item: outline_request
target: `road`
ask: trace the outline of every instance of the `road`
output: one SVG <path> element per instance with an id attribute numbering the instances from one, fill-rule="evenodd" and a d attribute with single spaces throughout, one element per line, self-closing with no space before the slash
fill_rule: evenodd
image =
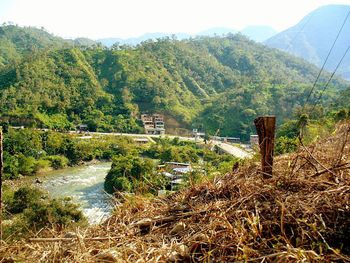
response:
<path id="1" fill-rule="evenodd" d="M 213 145 L 217 146 L 219 148 L 225 152 L 234 156 L 242 159 L 246 158 L 250 158 L 252 155 L 250 152 L 246 151 L 243 149 L 234 145 L 217 141 L 211 141 Z"/>
<path id="2" fill-rule="evenodd" d="M 86 132 L 90 135 L 97 135 L 118 136 L 128 136 L 133 137 L 146 138 L 150 140 L 151 141 L 153 141 L 152 138 L 168 138 L 172 139 L 177 137 L 181 140 L 186 141 L 191 141 L 199 143 L 204 142 L 204 140 L 200 138 L 188 137 L 184 137 L 172 135 L 156 135 L 142 134 L 120 133 L 112 133 L 92 132 Z M 251 157 L 251 153 L 241 148 L 234 145 L 214 140 L 209 141 L 213 146 L 215 145 L 216 146 L 226 153 L 230 154 L 238 158 L 247 158 Z M 86 136 L 87 139 L 90 136 Z M 73 133 L 77 133 L 75 132 L 70 132 Z"/>

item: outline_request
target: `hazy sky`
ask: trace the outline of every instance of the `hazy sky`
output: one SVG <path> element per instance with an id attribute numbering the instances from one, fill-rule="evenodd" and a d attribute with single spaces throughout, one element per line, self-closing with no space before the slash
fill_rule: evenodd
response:
<path id="1" fill-rule="evenodd" d="M 11 21 L 22 26 L 42 26 L 50 32 L 63 37 L 88 37 L 94 39 L 106 37 L 120 37 L 124 38 L 138 36 L 148 32 L 159 32 L 176 33 L 180 32 L 195 33 L 214 27 L 227 27 L 240 30 L 249 25 L 268 25 L 279 31 L 283 30 L 295 24 L 308 13 L 320 6 L 330 4 L 350 4 L 350 0 L 238 0 L 104 0 L 0 0 L 0 23 Z"/>

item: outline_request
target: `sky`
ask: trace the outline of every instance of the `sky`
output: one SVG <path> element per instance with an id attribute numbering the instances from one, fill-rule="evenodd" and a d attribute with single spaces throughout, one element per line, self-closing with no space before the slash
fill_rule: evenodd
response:
<path id="1" fill-rule="evenodd" d="M 65 38 L 87 37 L 93 39 L 112 37 L 126 38 L 139 36 L 146 33 L 162 32 L 169 33 L 185 33 L 194 34 L 215 27 L 223 27 L 241 30 L 248 25 L 268 25 L 276 30 L 281 31 L 296 24 L 308 13 L 321 6 L 329 4 L 350 4 L 350 0 L 224 0 L 0 0 L 0 23 L 13 22 L 21 26 L 28 26 L 43 27 L 49 32 Z"/>

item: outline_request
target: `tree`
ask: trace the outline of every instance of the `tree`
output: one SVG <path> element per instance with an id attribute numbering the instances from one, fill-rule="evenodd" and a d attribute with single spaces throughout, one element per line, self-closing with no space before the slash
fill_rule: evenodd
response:
<path id="1" fill-rule="evenodd" d="M 105 190 L 110 193 L 117 191 L 133 190 L 133 181 L 137 181 L 142 180 L 142 176 L 148 176 L 153 173 L 154 169 L 153 161 L 149 159 L 130 154 L 124 155 L 118 155 L 113 158 L 111 169 L 107 175 L 104 186 Z"/>

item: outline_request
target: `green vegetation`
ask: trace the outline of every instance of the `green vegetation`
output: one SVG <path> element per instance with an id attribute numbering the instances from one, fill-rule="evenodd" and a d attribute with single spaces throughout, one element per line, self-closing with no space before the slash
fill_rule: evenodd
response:
<path id="1" fill-rule="evenodd" d="M 86 46 L 75 47 L 71 42 L 56 38 L 41 30 L 4 25 L 0 31 L 0 120 L 5 128 L 4 149 L 5 179 L 16 179 L 21 175 L 30 176 L 47 169 L 57 169 L 94 160 L 112 160 L 112 166 L 103 185 L 107 192 L 123 191 L 146 195 L 168 188 L 170 181 L 160 170 L 173 168 L 157 166 L 169 162 L 189 162 L 194 170 L 182 176 L 184 184 L 194 186 L 165 202 L 136 203 L 126 209 L 119 207 L 113 225 L 125 227 L 125 222 L 136 222 L 142 218 L 148 222 L 150 215 L 173 216 L 175 211 L 190 211 L 183 220 L 195 227 L 187 227 L 177 237 L 200 226 L 205 226 L 203 237 L 179 242 L 179 247 L 187 244 L 194 256 L 201 248 L 210 259 L 213 251 L 227 260 L 226 253 L 232 253 L 232 237 L 236 237 L 238 254 L 233 259 L 258 258 L 262 255 L 276 255 L 274 247 L 285 256 L 285 248 L 294 256 L 311 250 L 316 246 L 320 255 L 325 249 L 323 234 L 329 234 L 322 218 L 313 218 L 303 202 L 295 202 L 301 195 L 316 212 L 323 208 L 328 227 L 333 218 L 347 218 L 342 209 L 331 209 L 334 203 L 321 200 L 325 195 L 343 191 L 344 187 L 333 189 L 335 182 L 329 183 L 313 171 L 323 171 L 324 167 L 317 167 L 312 163 L 301 163 L 296 171 L 309 177 L 311 183 L 295 174 L 288 178 L 284 174 L 290 167 L 289 160 L 281 159 L 279 173 L 266 184 L 254 163 L 241 167 L 234 175 L 230 174 L 208 184 L 195 185 L 205 179 L 232 171 L 239 160 L 229 155 L 214 153 L 208 146 L 172 139 L 160 139 L 149 145 L 136 145 L 130 138 L 110 136 L 91 137 L 61 132 L 73 129 L 80 124 L 87 124 L 89 131 L 142 132 L 137 116 L 142 112 L 158 112 L 173 118 L 185 128 L 199 128 L 209 134 L 231 135 L 247 140 L 254 131 L 252 119 L 261 114 L 276 114 L 279 122 L 276 152 L 280 154 L 296 150 L 301 136 L 305 144 L 313 142 L 333 130 L 336 122 L 349 118 L 349 84 L 335 78 L 323 95 L 321 103 L 314 105 L 316 100 L 306 101 L 307 95 L 318 72 L 317 68 L 286 54 L 255 43 L 238 34 L 212 38 L 204 37 L 180 41 L 168 38 L 144 42 L 136 47 L 114 45 L 110 50 L 84 39 L 76 40 Z M 4 186 L 5 237 L 9 240 L 24 237 L 28 234 L 48 229 L 53 232 L 85 223 L 81 211 L 67 199 L 50 199 L 42 191 L 29 187 L 11 188 L 9 183 Z M 224 222 L 237 227 L 242 233 L 233 236 L 230 226 L 215 233 L 218 242 L 227 241 L 223 254 L 208 242 L 214 228 Z M 172 240 L 173 222 L 169 222 L 163 236 L 155 233 L 154 240 Z M 318 184 L 320 206 L 313 206 L 315 197 L 310 198 L 310 190 Z M 93 241 L 93 253 L 84 253 L 84 257 L 103 253 L 96 249 L 97 242 Z M 21 125 L 49 130 L 8 128 L 12 125 Z M 65 258 L 74 253 L 65 248 L 61 254 Z M 301 211 L 306 211 L 302 222 L 298 219 Z M 339 168 L 328 160 L 327 167 Z M 290 243 L 294 246 L 304 250 L 290 250 Z M 295 241 L 293 233 L 303 235 Z M 263 234 L 270 243 L 261 242 Z M 342 226 L 333 229 L 341 234 Z M 319 80 L 324 83 L 329 76 L 327 75 Z M 223 219 L 222 210 L 229 216 Z M 156 226 L 159 231 L 165 224 Z M 306 247 L 303 240 L 312 244 Z M 205 223 L 212 224 L 213 228 L 207 227 Z M 146 210 L 148 215 L 140 217 Z M 111 231 L 109 223 L 106 233 Z M 339 194 L 339 200 L 346 200 Z M 208 216 L 202 213 L 208 209 Z M 246 218 L 242 222 L 242 212 Z M 341 175 L 340 180 L 347 181 Z M 292 237 L 289 241 L 286 234 Z"/>
<path id="2" fill-rule="evenodd" d="M 10 129 L 8 133 L 5 133 L 4 142 L 4 177 L 8 179 L 14 179 L 21 175 L 33 175 L 38 172 L 51 168 L 56 169 L 64 168 L 70 165 L 75 165 L 95 159 L 102 160 L 110 160 L 115 155 L 124 153 L 135 146 L 131 139 L 120 137 L 95 137 L 88 139 L 82 139 L 75 134 L 67 134 L 50 131 L 41 131 L 30 129 Z"/>
<path id="3" fill-rule="evenodd" d="M 310 116 L 306 114 L 299 114 L 298 118 L 293 120 L 288 120 L 278 128 L 277 133 L 277 138 L 276 142 L 275 149 L 276 154 L 281 154 L 293 152 L 300 146 L 300 142 L 299 137 L 300 137 L 305 145 L 307 145 L 316 141 L 321 138 L 328 136 L 334 131 L 337 124 L 342 121 L 350 119 L 350 111 L 344 108 L 340 108 L 342 109 L 329 111 L 325 113 L 318 111 L 318 114 Z"/>
<path id="4" fill-rule="evenodd" d="M 237 162 L 236 158 L 225 154 L 221 155 L 211 151 L 204 146 L 199 146 L 192 142 L 181 141 L 177 138 L 171 140 L 167 138 L 158 140 L 154 143 L 147 145 L 136 145 L 132 138 L 109 136 L 92 137 L 85 139 L 76 134 L 69 134 L 50 131 L 42 131 L 31 129 L 10 129 L 4 136 L 4 179 L 16 179 L 21 175 L 30 176 L 45 170 L 65 168 L 69 165 L 76 165 L 93 160 L 113 160 L 112 167 L 106 178 L 105 187 L 107 192 L 112 193 L 116 190 L 141 193 L 157 193 L 157 190 L 163 189 L 170 183 L 156 168 L 158 164 L 168 162 L 184 162 L 191 163 L 195 170 L 201 170 L 201 176 L 197 176 L 196 180 L 204 175 L 209 176 L 217 171 L 225 173 L 232 169 L 233 164 Z"/>
<path id="5" fill-rule="evenodd" d="M 113 157 L 111 169 L 106 177 L 104 187 L 107 192 L 112 193 L 116 191 L 121 191 L 132 192 L 140 194 L 156 194 L 158 190 L 165 190 L 169 185 L 170 181 L 160 171 L 156 169 L 158 164 L 163 164 L 167 162 L 173 162 L 190 163 L 194 170 L 183 176 L 184 180 L 184 185 L 200 181 L 218 172 L 224 173 L 232 170 L 233 165 L 239 160 L 232 156 L 225 154 L 221 155 L 211 151 L 203 146 L 199 146 L 192 142 L 187 142 L 181 141 L 177 138 L 171 139 L 166 138 L 160 139 L 154 144 L 136 149 L 135 148 Z"/>
<path id="6" fill-rule="evenodd" d="M 175 119 L 184 128 L 201 128 L 213 135 L 219 128 L 220 135 L 240 137 L 246 141 L 253 132 L 252 119 L 260 114 L 276 114 L 280 123 L 291 117 L 305 102 L 305 98 L 319 70 L 314 66 L 287 54 L 267 47 L 249 40 L 240 34 L 223 37 L 203 37 L 179 41 L 175 39 L 165 38 L 154 41 L 146 41 L 135 47 L 116 45 L 109 49 L 98 45 L 74 46 L 54 37 L 39 29 L 21 28 L 14 26 L 2 26 L 0 36 L 7 41 L 16 43 L 16 36 L 23 36 L 23 42 L 28 42 L 31 46 L 27 48 L 20 46 L 20 40 L 12 49 L 16 51 L 9 59 L 0 53 L 1 59 L 14 62 L 0 67 L 0 100 L 2 107 L 0 111 L 2 121 L 15 125 L 33 126 L 61 130 L 73 129 L 81 123 L 87 124 L 90 131 L 142 132 L 142 128 L 136 117 L 142 112 L 159 112 Z M 334 78 L 323 96 L 322 105 L 328 107 L 338 98 L 337 91 L 344 90 L 348 83 Z M 324 74 L 320 81 L 320 85 L 326 81 L 330 74 Z M 339 105 L 331 106 L 336 109 Z"/>
<path id="7" fill-rule="evenodd" d="M 30 234 L 46 228 L 52 231 L 59 231 L 63 229 L 79 225 L 85 224 L 86 220 L 76 204 L 72 203 L 69 198 L 61 199 L 50 199 L 42 190 L 27 186 L 23 186 L 15 191 L 12 190 L 8 187 L 4 187 L 4 217 L 6 223 L 4 229 L 4 238 L 9 239 L 19 239 L 25 237 Z"/>
<path id="8" fill-rule="evenodd" d="M 154 171 L 155 167 L 151 159 L 143 158 L 130 154 L 124 155 L 126 156 L 120 155 L 114 157 L 111 169 L 106 177 L 105 186 L 105 190 L 110 193 L 113 193 L 115 190 L 131 192 L 130 191 L 136 192 L 138 189 L 145 192 L 145 184 L 149 185 L 157 181 L 158 177 Z"/>
<path id="9" fill-rule="evenodd" d="M 64 48 L 78 46 L 82 48 L 97 45 L 94 41 L 84 38 L 78 38 L 73 41 L 64 39 L 53 35 L 49 33 L 43 28 L 39 29 L 34 27 L 20 27 L 16 25 L 3 23 L 0 27 L 0 69 L 6 66 L 20 61 L 24 57 L 29 57 L 34 52 L 55 48 Z"/>

